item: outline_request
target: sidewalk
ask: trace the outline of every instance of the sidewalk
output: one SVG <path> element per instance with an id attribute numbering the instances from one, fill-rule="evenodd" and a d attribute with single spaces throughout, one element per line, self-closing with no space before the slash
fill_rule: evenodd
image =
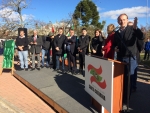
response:
<path id="1" fill-rule="evenodd" d="M 21 83 L 9 73 L 5 72 L 4 71 L 2 75 L 0 75 L 0 110 L 4 110 L 2 111 L 4 112 L 0 111 L 2 113 L 55 113 L 54 110 L 53 110 L 45 103 L 32 92 Z"/>

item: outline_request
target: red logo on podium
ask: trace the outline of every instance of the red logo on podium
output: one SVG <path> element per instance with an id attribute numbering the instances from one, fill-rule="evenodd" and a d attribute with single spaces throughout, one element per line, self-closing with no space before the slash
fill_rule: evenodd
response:
<path id="1" fill-rule="evenodd" d="M 92 75 L 90 79 L 91 83 L 94 82 L 98 84 L 98 86 L 99 86 L 103 89 L 107 88 L 106 87 L 106 83 L 105 79 L 102 83 L 102 76 L 100 76 L 102 72 L 102 67 L 100 66 L 97 70 L 93 65 L 89 64 L 87 68 L 88 68 L 88 72 L 89 70 L 91 75 L 92 73 L 93 77 Z"/>

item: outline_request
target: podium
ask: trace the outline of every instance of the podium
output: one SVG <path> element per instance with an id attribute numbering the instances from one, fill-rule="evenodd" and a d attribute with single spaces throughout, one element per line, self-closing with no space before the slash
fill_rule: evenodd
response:
<path id="1" fill-rule="evenodd" d="M 94 107 L 95 106 L 97 108 L 98 112 L 103 113 L 119 113 L 122 109 L 122 105 L 123 89 L 124 65 L 126 64 L 115 60 L 109 59 L 105 59 L 93 57 L 85 56 L 85 89 L 91 96 L 91 101 Z M 106 83 L 103 85 L 100 86 L 102 87 L 99 87 L 101 83 Z M 97 71 L 96 73 L 94 72 Z"/>

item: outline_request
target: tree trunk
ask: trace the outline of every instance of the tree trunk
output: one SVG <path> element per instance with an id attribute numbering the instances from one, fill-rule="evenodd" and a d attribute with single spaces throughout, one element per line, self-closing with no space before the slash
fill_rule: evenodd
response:
<path id="1" fill-rule="evenodd" d="M 24 28 L 24 25 L 22 17 L 21 12 L 19 12 L 20 22 L 21 28 Z"/>

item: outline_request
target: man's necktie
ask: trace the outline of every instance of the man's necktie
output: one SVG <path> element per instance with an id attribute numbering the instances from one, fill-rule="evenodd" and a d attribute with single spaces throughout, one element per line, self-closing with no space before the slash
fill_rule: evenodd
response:
<path id="1" fill-rule="evenodd" d="M 34 42 L 36 42 L 36 37 L 34 37 Z"/>

